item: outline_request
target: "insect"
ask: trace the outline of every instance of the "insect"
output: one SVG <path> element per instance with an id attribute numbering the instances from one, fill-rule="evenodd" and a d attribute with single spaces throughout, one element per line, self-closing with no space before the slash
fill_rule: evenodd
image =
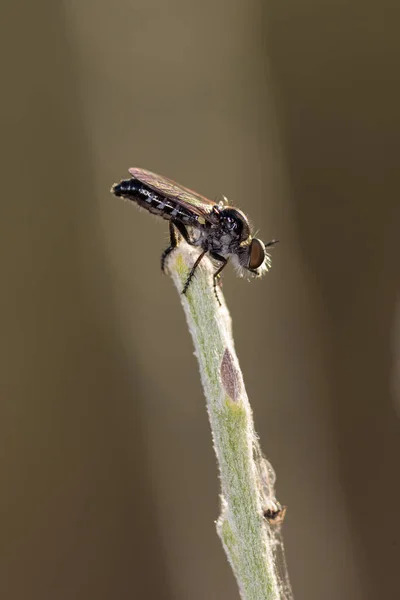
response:
<path id="1" fill-rule="evenodd" d="M 164 272 L 167 257 L 177 247 L 181 237 L 190 245 L 199 247 L 201 251 L 189 273 L 182 292 L 186 294 L 199 263 L 207 253 L 219 264 L 213 276 L 215 296 L 220 304 L 216 285 L 219 277 L 229 260 L 242 272 L 249 272 L 256 277 L 262 276 L 271 267 L 271 259 L 265 248 L 276 244 L 275 239 L 265 244 L 260 240 L 251 236 L 249 223 L 243 212 L 222 202 L 216 203 L 166 178 L 140 168 L 128 169 L 132 177 L 113 185 L 111 191 L 117 196 L 123 197 L 135 202 L 141 207 L 169 221 L 170 244 L 161 257 L 161 267 Z"/>
<path id="2" fill-rule="evenodd" d="M 266 530 L 271 546 L 273 559 L 275 566 L 279 589 L 279 598 L 282 600 L 293 600 L 293 596 L 289 579 L 286 558 L 281 530 L 287 509 L 287 507 L 280 504 L 276 498 L 275 491 L 276 474 L 272 466 L 269 462 L 263 455 L 258 442 L 255 442 L 253 448 L 257 480 L 262 508 L 262 516 L 268 524 Z"/>
<path id="3" fill-rule="evenodd" d="M 280 525 L 284 520 L 287 509 L 287 507 L 280 504 L 280 503 L 276 498 L 274 489 L 276 478 L 275 472 L 272 466 L 266 458 L 262 454 L 261 450 L 258 447 L 255 449 L 256 453 L 256 465 L 258 476 L 258 481 L 263 507 L 263 517 L 267 520 L 270 525 Z"/>
<path id="4" fill-rule="evenodd" d="M 283 506 L 277 501 L 273 508 L 265 508 L 263 511 L 263 515 L 270 525 L 276 525 L 281 524 L 284 520 L 287 508 L 286 506 Z"/>

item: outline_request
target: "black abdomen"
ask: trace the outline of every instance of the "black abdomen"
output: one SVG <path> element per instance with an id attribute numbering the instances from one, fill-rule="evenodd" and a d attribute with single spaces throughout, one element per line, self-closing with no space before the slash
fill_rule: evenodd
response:
<path id="1" fill-rule="evenodd" d="M 112 188 L 113 193 L 117 196 L 121 197 L 125 197 L 132 200 L 135 200 L 140 188 L 142 184 L 133 178 L 128 180 L 124 180 L 117 184 L 115 184 Z"/>
<path id="2" fill-rule="evenodd" d="M 136 203 L 150 212 L 168 220 L 172 219 L 183 223 L 187 225 L 194 225 L 197 221 L 196 217 L 177 201 L 168 197 L 162 195 L 156 192 L 152 189 L 135 178 L 122 181 L 112 187 L 112 192 L 117 196 L 128 199 Z"/>

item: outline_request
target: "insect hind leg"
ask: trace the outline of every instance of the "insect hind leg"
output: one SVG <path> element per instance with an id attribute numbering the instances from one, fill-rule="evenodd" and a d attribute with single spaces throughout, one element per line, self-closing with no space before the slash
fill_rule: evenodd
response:
<path id="1" fill-rule="evenodd" d="M 173 221 L 173 222 L 175 226 L 178 230 L 181 235 L 184 239 L 189 245 L 193 245 L 193 242 L 190 237 L 185 225 L 178 221 Z"/>
<path id="2" fill-rule="evenodd" d="M 170 253 L 178 246 L 179 240 L 178 236 L 173 223 L 171 220 L 169 223 L 170 245 L 169 247 L 165 249 L 161 256 L 161 268 L 162 272 L 165 272 L 165 266 L 166 260 Z"/>
<path id="3" fill-rule="evenodd" d="M 166 260 L 170 253 L 177 247 L 179 243 L 179 234 L 183 237 L 187 243 L 192 244 L 190 237 L 186 228 L 182 223 L 170 219 L 169 223 L 170 245 L 162 254 L 161 259 L 161 270 L 165 273 L 165 266 Z M 177 233 L 177 229 L 179 233 Z"/>
<path id="4" fill-rule="evenodd" d="M 165 268 L 165 262 L 170 253 L 179 245 L 179 236 L 176 231 L 177 229 L 179 233 L 189 245 L 195 245 L 189 234 L 185 226 L 180 221 L 169 221 L 170 241 L 170 245 L 163 253 L 161 259 L 161 266 L 163 273 Z M 199 255 L 190 271 L 181 294 L 186 294 L 186 293 L 193 278 L 196 270 L 200 262 L 207 252 L 207 248 Z M 221 258 L 220 260 L 226 260 Z M 217 298 L 220 305 L 219 300 L 217 296 Z"/>

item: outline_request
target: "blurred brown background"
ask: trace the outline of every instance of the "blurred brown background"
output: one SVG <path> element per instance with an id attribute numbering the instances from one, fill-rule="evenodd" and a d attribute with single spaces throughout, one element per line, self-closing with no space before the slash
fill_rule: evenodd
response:
<path id="1" fill-rule="evenodd" d="M 348 2 L 209 0 L 202 2 L 45 0 L 10 4 L 3 15 L 1 259 L 2 290 L 0 474 L 0 597 L 5 600 L 123 599 L 234 600 L 239 595 L 215 531 L 219 488 L 204 400 L 190 338 L 175 289 L 159 269 L 159 256 L 167 241 L 167 224 L 112 197 L 108 188 L 133 166 L 142 166 L 168 176 L 214 199 L 221 192 L 250 215 L 262 238 L 282 240 L 273 255 L 273 271 L 261 282 L 247 283 L 226 272 L 223 286 L 233 317 L 236 344 L 264 450 L 278 472 L 278 496 L 289 508 L 284 530 L 289 567 L 296 600 L 351 600 L 399 597 L 400 441 L 396 394 L 396 302 L 399 285 L 399 41 L 396 3 Z"/>

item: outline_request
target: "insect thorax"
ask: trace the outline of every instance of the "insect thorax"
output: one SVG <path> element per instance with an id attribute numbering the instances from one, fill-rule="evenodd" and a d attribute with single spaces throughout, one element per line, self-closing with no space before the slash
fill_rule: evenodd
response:
<path id="1" fill-rule="evenodd" d="M 235 209 L 229 207 L 223 208 L 217 205 L 212 209 L 216 219 L 216 223 L 203 231 L 201 237 L 200 244 L 210 250 L 220 254 L 225 257 L 237 254 L 240 250 L 240 244 L 250 236 L 250 230 L 247 221 L 244 215 Z"/>

